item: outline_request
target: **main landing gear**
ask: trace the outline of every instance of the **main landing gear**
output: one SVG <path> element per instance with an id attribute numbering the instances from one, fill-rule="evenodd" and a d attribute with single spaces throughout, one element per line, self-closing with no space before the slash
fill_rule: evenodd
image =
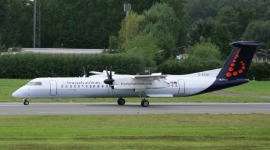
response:
<path id="1" fill-rule="evenodd" d="M 149 101 L 144 99 L 141 101 L 141 106 L 144 107 L 148 107 L 149 105 Z"/>
<path id="2" fill-rule="evenodd" d="M 121 98 L 118 98 L 118 102 L 117 100 L 118 104 L 119 105 L 125 105 L 125 99 Z"/>
<path id="3" fill-rule="evenodd" d="M 29 105 L 29 101 L 27 99 L 23 99 L 23 104 L 25 105 Z"/>
<path id="4" fill-rule="evenodd" d="M 141 106 L 144 107 L 148 107 L 149 105 L 149 101 L 145 99 L 144 98 L 141 102 Z M 118 105 L 122 105 L 120 106 L 125 105 L 125 99 L 121 98 L 118 98 L 118 102 L 117 100 Z"/>

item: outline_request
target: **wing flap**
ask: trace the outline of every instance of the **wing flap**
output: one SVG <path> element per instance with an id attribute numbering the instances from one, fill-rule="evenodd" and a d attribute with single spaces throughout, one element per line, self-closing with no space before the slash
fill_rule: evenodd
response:
<path id="1" fill-rule="evenodd" d="M 135 75 L 131 78 L 136 79 L 151 79 L 155 80 L 162 79 L 166 78 L 166 75 L 157 74 L 154 74 L 150 75 Z"/>

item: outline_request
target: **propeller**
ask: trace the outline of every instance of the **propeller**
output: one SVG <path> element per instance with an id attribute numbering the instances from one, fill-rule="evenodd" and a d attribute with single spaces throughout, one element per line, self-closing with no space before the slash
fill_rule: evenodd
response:
<path id="1" fill-rule="evenodd" d="M 104 80 L 104 83 L 110 85 L 113 90 L 114 88 L 113 84 L 114 80 L 112 77 L 112 73 L 111 69 L 112 71 L 112 67 L 111 65 L 109 73 L 107 68 L 106 66 L 106 70 L 107 76 L 108 78 Z"/>
<path id="2" fill-rule="evenodd" d="M 90 75 L 88 70 L 89 66 L 88 65 L 86 70 L 85 66 L 83 66 L 84 77 L 89 77 Z"/>

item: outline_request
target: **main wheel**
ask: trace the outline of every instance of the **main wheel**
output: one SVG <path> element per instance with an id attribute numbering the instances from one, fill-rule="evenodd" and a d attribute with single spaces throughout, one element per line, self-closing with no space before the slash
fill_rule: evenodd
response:
<path id="1" fill-rule="evenodd" d="M 149 105 L 149 101 L 147 100 L 142 100 L 141 102 L 141 106 L 144 107 L 148 107 Z"/>
<path id="2" fill-rule="evenodd" d="M 26 99 L 24 99 L 23 104 L 25 105 L 29 105 L 29 101 Z"/>
<path id="3" fill-rule="evenodd" d="M 125 105 L 125 99 L 121 98 L 119 98 L 117 102 L 118 102 L 118 105 Z"/>

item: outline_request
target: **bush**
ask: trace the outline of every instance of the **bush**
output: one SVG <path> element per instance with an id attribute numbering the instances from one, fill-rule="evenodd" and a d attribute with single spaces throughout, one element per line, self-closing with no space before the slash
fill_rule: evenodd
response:
<path id="1" fill-rule="evenodd" d="M 135 74 L 139 72 L 142 72 L 145 67 L 144 62 L 141 58 L 125 55 L 112 55 L 108 54 L 90 55 L 56 55 L 34 54 L 20 54 L 16 55 L 4 55 L 0 56 L 0 78 L 25 78 L 48 77 L 66 77 L 83 76 L 83 72 L 82 67 L 89 65 L 89 70 L 102 71 L 107 67 L 113 66 L 113 71 L 118 73 Z"/>
<path id="2" fill-rule="evenodd" d="M 254 79 L 259 81 L 263 81 L 270 80 L 270 64 L 266 63 L 252 63 L 250 67 L 250 69 L 247 75 L 248 78 L 252 80 Z"/>

